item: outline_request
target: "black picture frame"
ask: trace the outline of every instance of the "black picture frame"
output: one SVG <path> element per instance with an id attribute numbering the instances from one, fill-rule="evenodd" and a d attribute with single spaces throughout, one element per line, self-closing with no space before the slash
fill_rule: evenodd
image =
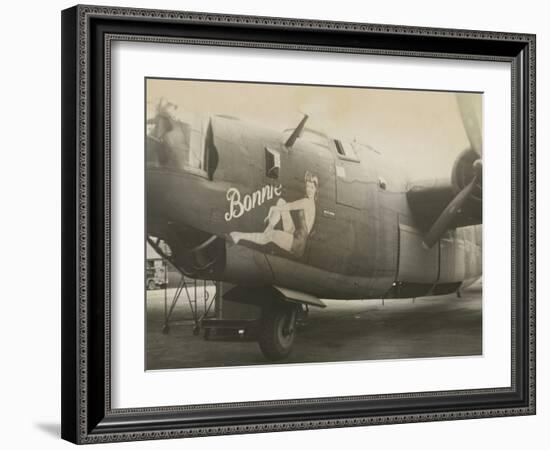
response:
<path id="1" fill-rule="evenodd" d="M 337 22 L 91 6 L 75 6 L 62 12 L 62 437 L 76 444 L 352 426 L 535 414 L 535 35 L 523 34 Z M 192 42 L 196 44 L 324 51 L 510 62 L 512 69 L 512 213 L 512 386 L 477 390 L 301 399 L 229 404 L 159 407 L 117 410 L 111 408 L 110 373 L 110 181 L 110 45 L 115 40 L 153 41 L 160 43 Z"/>

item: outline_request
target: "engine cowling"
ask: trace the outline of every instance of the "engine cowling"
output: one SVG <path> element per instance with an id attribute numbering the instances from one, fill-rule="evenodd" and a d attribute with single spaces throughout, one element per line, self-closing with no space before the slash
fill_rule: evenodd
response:
<path id="1" fill-rule="evenodd" d="M 465 150 L 458 155 L 453 166 L 451 177 L 451 181 L 455 196 L 464 189 L 476 178 L 475 183 L 470 193 L 462 206 L 462 213 L 463 217 L 470 217 L 472 222 L 476 222 L 477 220 L 481 220 L 482 210 L 482 163 L 479 154 L 474 150 L 470 148 Z M 466 222 L 471 221 L 466 219 Z"/>
<path id="2" fill-rule="evenodd" d="M 428 231 L 424 234 L 423 244 L 430 249 L 443 235 L 449 229 L 482 223 L 482 138 L 481 115 L 479 96 L 457 94 L 457 102 L 464 128 L 471 147 L 459 154 L 454 164 L 451 176 L 451 185 L 445 188 L 445 184 L 429 188 L 425 188 L 412 185 L 407 194 L 410 207 L 418 222 L 424 226 L 431 222 Z M 443 200 L 446 205 L 432 222 L 434 213 L 426 211 L 425 203 L 432 207 L 434 203 L 433 199 Z M 447 201 L 446 198 L 449 194 L 453 197 Z"/>

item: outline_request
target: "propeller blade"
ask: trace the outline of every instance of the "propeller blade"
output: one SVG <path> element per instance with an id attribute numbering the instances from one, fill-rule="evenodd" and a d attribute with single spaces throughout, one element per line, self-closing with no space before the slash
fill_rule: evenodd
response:
<path id="1" fill-rule="evenodd" d="M 481 157 L 482 155 L 482 136 L 481 117 L 480 96 L 472 94 L 457 94 L 456 97 L 462 120 L 471 148 Z"/>
<path id="2" fill-rule="evenodd" d="M 472 192 L 478 180 L 478 176 L 476 175 L 467 186 L 464 187 L 453 199 L 447 206 L 429 230 L 424 239 L 424 244 L 427 248 L 431 248 L 438 241 L 461 210 L 465 202 Z"/>

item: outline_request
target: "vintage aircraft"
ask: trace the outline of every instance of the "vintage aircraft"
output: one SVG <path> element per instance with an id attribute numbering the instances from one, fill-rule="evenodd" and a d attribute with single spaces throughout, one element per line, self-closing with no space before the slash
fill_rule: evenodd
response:
<path id="1" fill-rule="evenodd" d="M 481 276 L 482 204 L 481 124 L 471 98 L 457 94 L 457 102 L 470 146 L 457 156 L 447 178 L 420 182 L 407 178 L 406 168 L 390 165 L 383 155 L 367 145 L 336 139 L 306 127 L 307 114 L 296 127 L 282 132 L 259 127 L 233 117 L 217 115 L 201 119 L 179 112 L 176 119 L 176 106 L 165 101 L 159 102 L 155 114 L 148 118 L 146 145 L 147 233 L 152 244 L 163 240 L 170 248 L 170 259 L 185 276 L 231 283 L 234 287 L 224 294 L 224 299 L 257 305 L 263 308 L 257 338 L 264 355 L 271 360 L 283 359 L 289 354 L 294 340 L 297 319 L 308 306 L 325 307 L 320 297 L 335 299 L 406 298 L 454 293 Z"/>

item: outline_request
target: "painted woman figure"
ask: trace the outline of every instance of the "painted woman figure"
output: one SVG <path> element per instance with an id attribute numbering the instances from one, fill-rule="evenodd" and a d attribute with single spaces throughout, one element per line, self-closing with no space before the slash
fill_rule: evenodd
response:
<path id="1" fill-rule="evenodd" d="M 318 185 L 318 177 L 307 170 L 304 178 L 305 184 L 306 197 L 292 202 L 288 203 L 283 199 L 279 199 L 275 206 L 271 207 L 266 218 L 267 226 L 262 233 L 231 232 L 230 236 L 234 243 L 238 243 L 242 240 L 248 241 L 260 245 L 265 245 L 272 242 L 281 248 L 300 257 L 304 252 L 308 237 L 314 225 L 316 213 L 316 207 L 315 202 L 317 197 Z M 291 215 L 290 211 L 296 211 L 295 217 L 297 222 L 294 222 Z M 282 223 L 282 230 L 274 228 L 280 223 Z"/>

